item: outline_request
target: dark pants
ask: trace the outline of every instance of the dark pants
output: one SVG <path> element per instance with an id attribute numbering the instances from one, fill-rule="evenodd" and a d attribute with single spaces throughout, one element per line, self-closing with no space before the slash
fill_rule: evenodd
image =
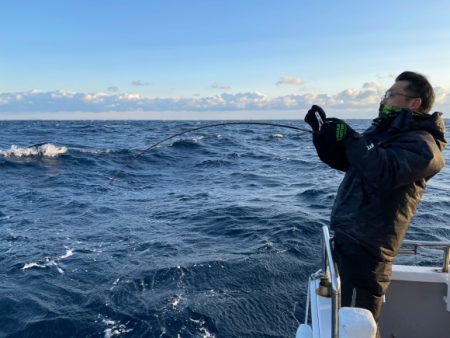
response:
<path id="1" fill-rule="evenodd" d="M 364 308 L 371 311 L 376 322 L 378 322 L 380 315 L 383 298 L 390 284 L 392 268 L 392 263 L 377 260 L 372 256 L 362 247 L 355 247 L 353 244 L 351 250 L 346 250 L 344 243 L 338 243 L 334 241 L 334 258 L 337 265 L 341 280 L 341 306 L 352 306 Z"/>

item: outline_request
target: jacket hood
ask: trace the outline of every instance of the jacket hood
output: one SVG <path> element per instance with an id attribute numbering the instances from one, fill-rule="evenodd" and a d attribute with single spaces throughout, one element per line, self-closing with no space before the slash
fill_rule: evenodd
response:
<path id="1" fill-rule="evenodd" d="M 442 113 L 438 112 L 434 112 L 433 114 L 417 113 L 407 109 L 403 109 L 396 117 L 388 129 L 391 132 L 410 130 L 422 130 L 427 132 L 431 134 L 434 138 L 440 150 L 444 148 L 447 142 L 445 138 L 445 125 L 444 121 L 442 117 Z"/>

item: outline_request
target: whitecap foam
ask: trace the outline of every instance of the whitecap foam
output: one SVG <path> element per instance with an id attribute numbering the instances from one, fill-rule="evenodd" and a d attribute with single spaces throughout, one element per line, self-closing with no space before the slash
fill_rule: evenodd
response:
<path id="1" fill-rule="evenodd" d="M 67 258 L 73 255 L 73 249 L 67 248 L 65 254 L 58 257 L 59 258 L 53 259 L 49 257 L 45 257 L 44 262 L 39 263 L 37 262 L 26 263 L 21 269 L 23 270 L 27 270 L 33 268 L 44 268 L 54 266 L 60 274 L 64 274 L 64 270 L 59 266 L 58 262 L 63 259 Z"/>
<path id="2" fill-rule="evenodd" d="M 113 291 L 114 289 L 118 284 L 120 280 L 120 278 L 117 278 L 113 283 L 111 289 L 110 287 L 110 291 Z"/>
<path id="3" fill-rule="evenodd" d="M 191 139 L 195 142 L 197 142 L 203 140 L 207 137 L 201 135 L 200 136 L 196 136 Z"/>
<path id="4" fill-rule="evenodd" d="M 205 321 L 202 319 L 195 320 L 195 319 L 190 318 L 190 322 L 191 321 L 197 325 L 198 325 L 198 330 L 200 331 L 201 335 L 202 338 L 212 338 L 216 337 L 213 333 L 209 332 L 207 328 L 206 329 Z"/>
<path id="5" fill-rule="evenodd" d="M 53 260 L 49 262 L 48 265 L 52 266 L 56 266 L 55 267 L 60 274 L 64 274 L 64 270 L 58 265 L 58 263 Z"/>
<path id="6" fill-rule="evenodd" d="M 44 265 L 34 262 L 30 262 L 32 263 L 26 263 L 22 268 L 22 270 L 26 270 L 34 267 L 43 268 L 44 268 L 48 265 Z"/>
<path id="7" fill-rule="evenodd" d="M 69 257 L 73 255 L 73 250 L 71 249 L 67 249 L 66 253 L 58 258 L 63 259 L 64 259 Z"/>
<path id="8" fill-rule="evenodd" d="M 64 146 L 60 147 L 49 143 L 39 145 L 27 147 L 20 147 L 16 145 L 11 145 L 10 149 L 4 150 L 0 150 L 0 155 L 6 157 L 25 157 L 36 156 L 53 157 L 57 157 L 63 154 L 67 154 L 68 148 Z"/>
<path id="9" fill-rule="evenodd" d="M 283 138 L 284 136 L 284 135 L 277 133 L 273 134 L 272 133 L 271 137 L 276 139 L 277 138 Z"/>
<path id="10" fill-rule="evenodd" d="M 109 338 L 117 336 L 120 336 L 133 331 L 133 329 L 127 329 L 126 325 L 125 324 L 121 324 L 120 321 L 115 321 L 108 319 L 103 319 L 103 323 L 108 326 L 111 326 L 104 330 L 104 338 Z"/>
<path id="11" fill-rule="evenodd" d="M 181 302 L 182 298 L 182 296 L 181 295 L 177 295 L 172 299 L 171 303 L 170 303 L 173 309 L 176 309 L 180 302 Z"/>
<path id="12" fill-rule="evenodd" d="M 107 149 L 99 149 L 91 148 L 93 149 L 84 148 L 80 148 L 74 147 L 76 148 L 71 148 L 71 150 L 79 152 L 85 154 L 97 155 L 108 154 L 115 152 L 114 150 L 106 148 Z"/>
<path id="13" fill-rule="evenodd" d="M 55 266 L 55 267 L 60 274 L 64 274 L 64 270 L 58 265 L 58 263 L 53 260 L 51 260 L 47 258 L 45 264 L 41 264 L 36 262 L 26 263 L 22 268 L 22 270 L 27 270 L 33 268 L 45 268 L 51 266 Z"/>

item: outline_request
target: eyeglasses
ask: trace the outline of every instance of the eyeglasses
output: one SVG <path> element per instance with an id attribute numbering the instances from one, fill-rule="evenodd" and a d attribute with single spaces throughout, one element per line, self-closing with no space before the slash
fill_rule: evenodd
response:
<path id="1" fill-rule="evenodd" d="M 396 92 L 389 90 L 387 90 L 383 96 L 382 99 L 385 100 L 395 96 L 397 96 L 395 95 L 407 97 L 413 99 L 413 98 L 417 98 L 417 96 L 412 96 Z"/>

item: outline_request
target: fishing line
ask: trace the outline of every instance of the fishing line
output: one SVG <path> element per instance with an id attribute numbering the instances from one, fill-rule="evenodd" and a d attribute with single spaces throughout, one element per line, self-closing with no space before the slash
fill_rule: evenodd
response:
<path id="1" fill-rule="evenodd" d="M 134 156 L 128 161 L 110 178 L 110 182 L 103 187 L 106 188 L 110 186 L 124 170 L 124 169 L 128 167 L 130 163 L 134 161 L 140 157 L 147 152 L 165 142 L 185 134 L 203 129 L 221 126 L 230 125 L 260 125 L 280 127 L 285 128 L 297 130 L 299 131 L 312 133 L 312 131 L 308 129 L 285 124 L 274 123 L 266 122 L 261 122 L 251 121 L 253 122 L 245 121 L 233 121 L 231 122 L 226 122 L 210 124 L 192 128 L 172 135 L 159 141 L 144 149 Z"/>

